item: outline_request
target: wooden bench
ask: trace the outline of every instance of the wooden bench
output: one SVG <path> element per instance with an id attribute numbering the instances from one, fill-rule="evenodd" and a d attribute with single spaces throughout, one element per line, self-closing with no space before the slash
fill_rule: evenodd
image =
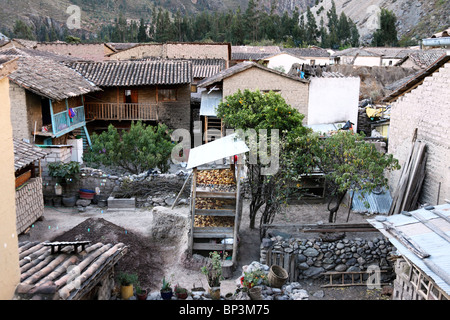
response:
<path id="1" fill-rule="evenodd" d="M 55 252 L 55 248 L 57 248 L 57 249 L 56 253 L 60 253 L 62 248 L 68 246 L 72 246 L 74 247 L 74 251 L 73 252 L 77 253 L 78 251 L 78 247 L 81 246 L 81 250 L 82 252 L 85 248 L 90 242 L 91 241 L 75 241 L 73 242 L 57 242 L 43 243 L 44 246 L 48 246 L 51 247 L 51 253 L 54 254 Z"/>

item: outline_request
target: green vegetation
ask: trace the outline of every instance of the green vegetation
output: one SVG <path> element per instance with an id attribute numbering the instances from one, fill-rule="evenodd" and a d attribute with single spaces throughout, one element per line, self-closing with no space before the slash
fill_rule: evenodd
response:
<path id="1" fill-rule="evenodd" d="M 372 45 L 380 47 L 387 46 L 398 46 L 398 40 L 396 27 L 396 23 L 397 19 L 394 13 L 386 9 L 382 8 L 380 14 L 380 28 L 376 30 L 373 36 Z"/>
<path id="2" fill-rule="evenodd" d="M 93 165 L 117 166 L 133 174 L 138 174 L 157 167 L 162 172 L 166 172 L 169 168 L 169 161 L 172 149 L 174 145 L 171 140 L 169 131 L 166 125 L 162 124 L 155 126 L 147 126 L 140 121 L 136 123 L 132 123 L 130 129 L 120 133 L 113 125 L 109 125 L 108 130 L 100 134 L 92 134 L 92 147 L 90 151 L 83 156 L 84 161 Z"/>

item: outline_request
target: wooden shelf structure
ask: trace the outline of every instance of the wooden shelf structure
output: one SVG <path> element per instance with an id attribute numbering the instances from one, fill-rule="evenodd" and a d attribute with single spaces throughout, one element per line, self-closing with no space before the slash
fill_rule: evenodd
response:
<path id="1" fill-rule="evenodd" d="M 191 208 L 190 206 L 191 220 L 189 246 L 191 253 L 195 251 L 220 251 L 227 252 L 231 259 L 233 266 L 236 263 L 239 238 L 239 228 L 242 212 L 242 197 L 241 178 L 242 164 L 230 165 L 230 168 L 225 170 L 234 170 L 235 184 L 236 192 L 209 191 L 205 191 L 197 186 L 197 178 L 200 172 L 210 170 L 215 170 L 215 168 L 205 169 L 193 168 L 193 175 L 191 193 Z M 221 217 L 219 218 L 229 217 L 233 222 L 233 226 L 202 226 L 200 227 L 195 225 L 196 216 Z M 201 199 L 206 199 L 229 200 L 227 204 L 219 204 L 212 209 L 200 209 L 198 205 Z"/>

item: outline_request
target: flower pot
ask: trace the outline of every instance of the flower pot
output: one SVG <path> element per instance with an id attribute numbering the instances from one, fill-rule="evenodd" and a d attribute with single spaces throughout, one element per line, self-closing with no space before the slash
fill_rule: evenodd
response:
<path id="1" fill-rule="evenodd" d="M 219 300 L 220 298 L 220 287 L 210 287 L 209 290 L 210 295 L 213 300 Z"/>
<path id="2" fill-rule="evenodd" d="M 62 199 L 62 204 L 66 207 L 71 207 L 75 206 L 77 199 L 78 198 L 74 195 L 70 196 L 63 196 Z"/>
<path id="3" fill-rule="evenodd" d="M 148 295 L 148 294 L 147 290 L 141 290 L 143 291 L 139 294 L 136 294 L 138 300 L 146 300 Z"/>
<path id="4" fill-rule="evenodd" d="M 258 286 L 254 287 L 253 286 L 250 290 L 249 288 L 249 295 L 252 300 L 262 300 L 262 296 L 261 291 L 262 293 L 262 288 Z"/>
<path id="5" fill-rule="evenodd" d="M 133 285 L 126 285 L 128 286 L 122 285 L 121 288 L 121 298 L 124 300 L 128 300 L 132 295 L 133 297 Z"/>
<path id="6" fill-rule="evenodd" d="M 280 288 L 285 284 L 288 278 L 288 274 L 286 270 L 279 266 L 275 265 L 274 265 L 270 267 L 270 270 L 268 276 L 269 284 L 271 287 Z"/>
<path id="7" fill-rule="evenodd" d="M 188 293 L 187 292 L 183 292 L 181 293 L 175 293 L 178 300 L 179 299 L 183 300 L 186 299 L 188 297 Z"/>
<path id="8" fill-rule="evenodd" d="M 160 291 L 161 296 L 163 300 L 169 300 L 171 299 L 173 295 L 173 291 Z"/>

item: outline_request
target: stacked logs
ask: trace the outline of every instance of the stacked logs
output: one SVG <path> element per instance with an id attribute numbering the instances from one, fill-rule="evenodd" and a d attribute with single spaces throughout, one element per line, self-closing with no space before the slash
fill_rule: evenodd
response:
<path id="1" fill-rule="evenodd" d="M 207 170 L 199 171 L 197 174 L 197 184 L 216 185 L 230 185 L 235 184 L 234 178 L 233 171 L 229 169 L 217 169 L 215 170 Z"/>

